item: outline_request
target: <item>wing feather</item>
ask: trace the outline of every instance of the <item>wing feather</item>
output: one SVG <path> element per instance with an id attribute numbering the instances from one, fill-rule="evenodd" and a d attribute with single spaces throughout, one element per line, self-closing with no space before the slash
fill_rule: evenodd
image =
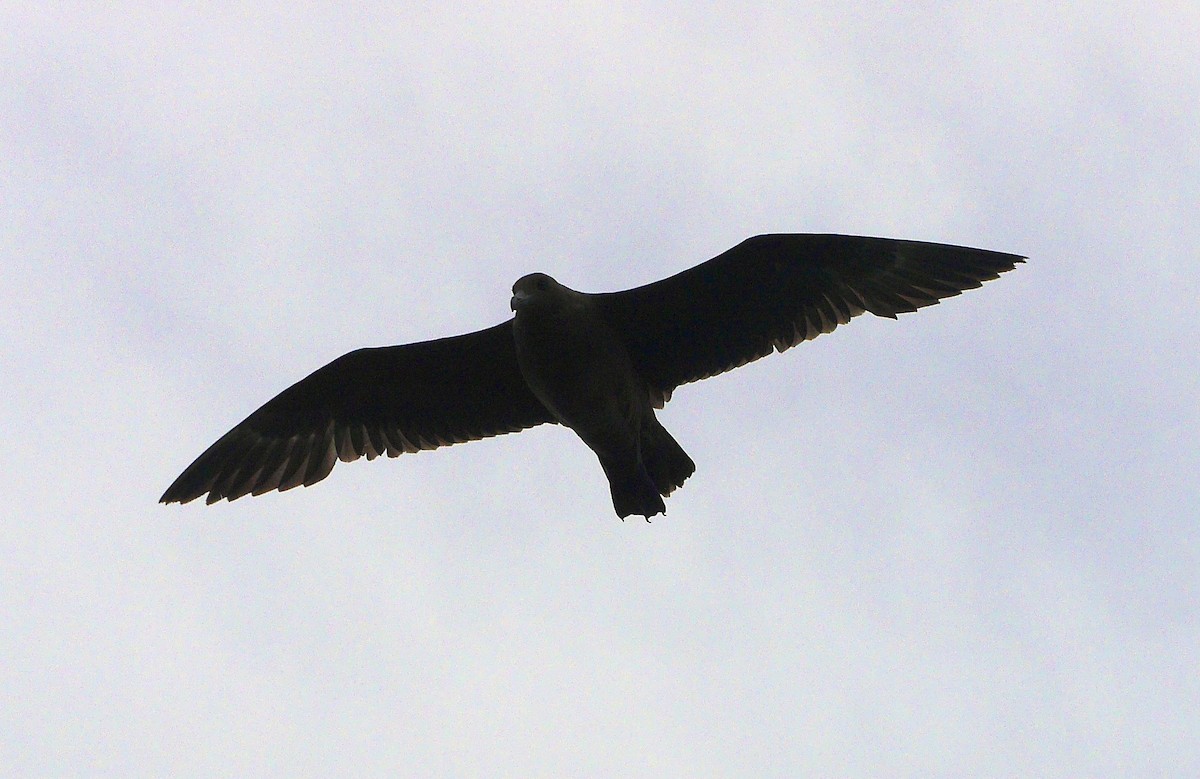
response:
<path id="1" fill-rule="evenodd" d="M 893 318 L 977 287 L 1025 260 L 1018 255 L 933 243 L 850 236 L 809 234 L 759 235 L 700 265 L 666 279 L 634 289 L 594 296 L 599 311 L 625 342 L 635 366 L 657 399 L 665 401 L 676 386 L 717 374 L 829 332 L 863 312 Z"/>
<path id="2" fill-rule="evenodd" d="M 338 460 L 374 459 L 522 430 L 552 420 L 551 415 L 527 388 L 517 366 L 511 321 L 471 334 L 407 345 L 355 350 L 337 359 L 280 393 L 215 442 L 174 481 L 160 501 L 185 503 L 207 494 L 206 503 L 315 483 L 329 475 Z"/>

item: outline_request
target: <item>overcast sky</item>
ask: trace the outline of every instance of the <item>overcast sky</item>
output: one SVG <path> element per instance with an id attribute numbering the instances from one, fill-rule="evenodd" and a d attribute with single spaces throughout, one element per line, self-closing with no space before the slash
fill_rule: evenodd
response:
<path id="1" fill-rule="evenodd" d="M 395 4 L 253 11 L 6 3 L 0 11 L 0 424 L 11 440 L 0 460 L 0 776 L 1180 776 L 1200 774 L 1200 375 L 1196 305 L 1200 292 L 1200 14 L 1195 3 L 974 4 L 947 12 L 936 4 L 725 4 L 497 3 L 480 12 Z M 867 316 L 801 347 L 679 391 L 660 417 L 698 465 L 655 522 L 616 520 L 599 463 L 570 431 L 556 426 L 392 460 L 342 464 L 319 486 L 217 505 L 157 506 L 158 495 L 207 445 L 284 387 L 349 349 L 447 336 L 505 320 L 512 281 L 537 269 L 587 292 L 620 289 L 666 276 L 764 231 L 860 233 L 964 244 L 1030 255 L 1029 264 L 982 288 L 895 322 Z"/>

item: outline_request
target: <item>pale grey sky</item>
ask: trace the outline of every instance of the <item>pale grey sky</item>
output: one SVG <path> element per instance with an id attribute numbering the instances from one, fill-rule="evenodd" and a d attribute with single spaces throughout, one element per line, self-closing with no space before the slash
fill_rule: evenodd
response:
<path id="1" fill-rule="evenodd" d="M 1196 302 L 1200 295 L 1200 13 L 1193 4 L 927 5 L 613 3 L 492 5 L 488 11 L 404 5 L 177 9 L 8 3 L 0 11 L 0 326 L 0 423 L 14 438 L 0 467 L 0 774 L 16 776 L 1179 776 L 1200 774 L 1200 473 Z M 997 282 L 895 322 L 866 317 L 812 343 L 678 392 L 661 417 L 698 466 L 656 522 L 617 521 L 596 459 L 568 430 L 552 427 L 382 462 L 341 465 L 319 486 L 208 507 L 156 505 L 163 488 L 207 445 L 279 390 L 348 349 L 451 335 L 506 319 L 510 283 L 533 269 L 587 291 L 618 289 L 669 275 L 764 231 L 864 233 L 971 245 L 1030 255 L 1030 262 Z"/>

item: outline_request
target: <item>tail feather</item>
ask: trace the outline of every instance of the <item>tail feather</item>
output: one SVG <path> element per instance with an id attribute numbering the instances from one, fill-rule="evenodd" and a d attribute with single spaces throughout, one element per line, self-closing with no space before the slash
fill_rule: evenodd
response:
<path id="1" fill-rule="evenodd" d="M 623 519 L 630 515 L 641 515 L 647 518 L 667 512 L 663 498 L 681 485 L 695 471 L 695 464 L 675 440 L 655 419 L 651 418 L 642 428 L 640 441 L 636 447 L 631 447 L 618 454 L 599 455 L 601 464 L 608 478 L 615 512 Z"/>
<path id="2" fill-rule="evenodd" d="M 643 427 L 641 443 L 641 454 L 647 473 L 661 495 L 665 496 L 681 485 L 695 470 L 694 462 L 665 428 L 652 416 L 648 423 Z"/>
<path id="3" fill-rule="evenodd" d="M 601 464 L 609 480 L 611 494 L 615 511 L 621 519 L 631 515 L 640 515 L 647 518 L 659 514 L 665 514 L 666 508 L 663 500 L 642 463 L 635 461 L 620 464 L 601 460 Z"/>

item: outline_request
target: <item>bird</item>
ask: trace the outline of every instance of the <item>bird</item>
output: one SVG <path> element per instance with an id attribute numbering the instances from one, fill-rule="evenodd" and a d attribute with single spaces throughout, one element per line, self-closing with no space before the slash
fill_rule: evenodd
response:
<path id="1" fill-rule="evenodd" d="M 792 233 L 755 235 L 706 262 L 664 279 L 619 292 L 579 293 L 541 272 L 524 275 L 512 285 L 511 319 L 475 332 L 411 344 L 357 349 L 336 359 L 279 393 L 211 445 L 164 491 L 160 503 L 186 503 L 205 495 L 208 503 L 312 485 L 326 478 L 337 462 L 415 452 L 555 423 L 567 426 L 594 452 L 608 481 L 615 514 L 621 518 L 665 514 L 664 499 L 695 472 L 695 463 L 655 416 L 679 386 L 711 377 L 825 334 L 865 312 L 893 319 L 999 277 L 1028 258 L 1014 254 L 929 242 L 849 235 Z"/>

